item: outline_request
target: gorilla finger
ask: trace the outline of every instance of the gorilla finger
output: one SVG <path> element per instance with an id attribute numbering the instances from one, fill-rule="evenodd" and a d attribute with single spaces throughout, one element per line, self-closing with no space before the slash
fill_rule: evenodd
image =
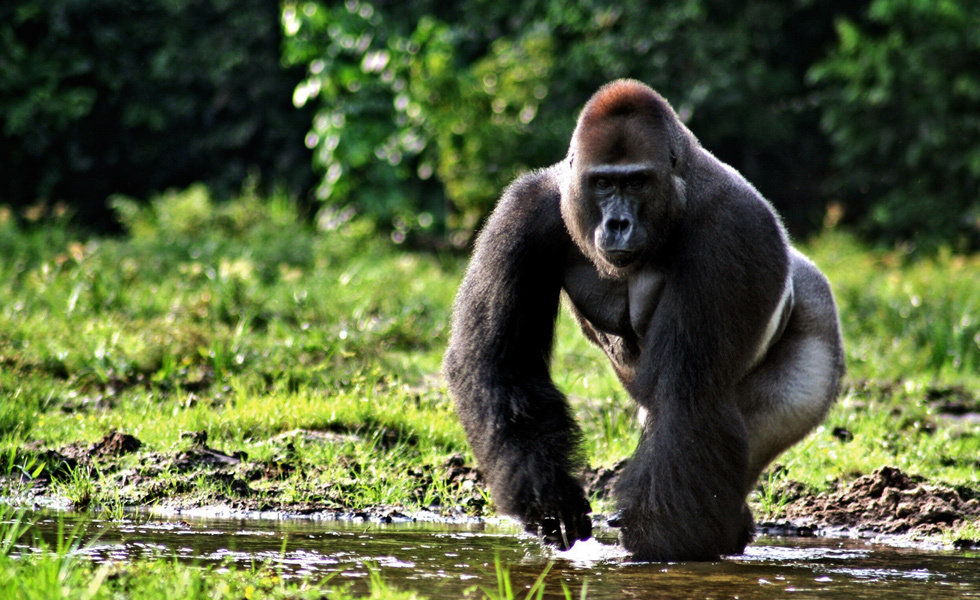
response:
<path id="1" fill-rule="evenodd" d="M 566 534 L 571 546 L 578 540 L 585 540 L 590 538 L 592 533 L 592 525 L 591 518 L 586 514 L 578 512 L 566 515 L 565 522 Z"/>
<path id="2" fill-rule="evenodd" d="M 554 517 L 547 517 L 541 520 L 540 534 L 544 542 L 550 545 L 556 546 L 560 550 L 566 550 L 570 545 L 565 529 L 564 523 L 559 519 Z"/>

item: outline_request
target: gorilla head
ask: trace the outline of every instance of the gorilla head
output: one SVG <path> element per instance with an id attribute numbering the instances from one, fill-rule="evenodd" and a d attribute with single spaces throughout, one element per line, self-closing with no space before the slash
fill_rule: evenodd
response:
<path id="1" fill-rule="evenodd" d="M 584 108 L 572 137 L 563 178 L 561 208 L 564 221 L 578 247 L 608 277 L 622 277 L 637 265 L 654 259 L 669 237 L 673 221 L 678 218 L 684 205 L 684 184 L 680 172 L 691 141 L 667 102 L 652 90 L 635 81 L 623 80 L 611 83 L 600 90 Z"/>

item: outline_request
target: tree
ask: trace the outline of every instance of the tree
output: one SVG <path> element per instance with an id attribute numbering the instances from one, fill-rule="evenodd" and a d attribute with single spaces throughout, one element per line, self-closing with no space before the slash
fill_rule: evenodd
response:
<path id="1" fill-rule="evenodd" d="M 830 181 L 832 192 L 842 198 L 854 221 L 872 238 L 888 243 L 903 242 L 926 248 L 950 242 L 960 249 L 980 247 L 980 72 L 980 5 L 970 0 L 874 0 L 864 22 L 842 19 L 837 24 L 839 43 L 836 49 L 810 71 L 811 81 L 822 87 L 823 127 L 833 146 L 833 163 L 836 168 Z"/>

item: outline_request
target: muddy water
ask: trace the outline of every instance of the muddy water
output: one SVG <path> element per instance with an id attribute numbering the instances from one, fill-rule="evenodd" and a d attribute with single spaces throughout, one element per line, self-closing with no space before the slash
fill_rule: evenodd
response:
<path id="1" fill-rule="evenodd" d="M 614 531 L 600 532 L 600 541 L 581 542 L 567 553 L 551 553 L 507 525 L 387 524 L 298 520 L 165 520 L 141 518 L 123 521 L 88 521 L 83 527 L 84 553 L 97 561 L 173 557 L 204 565 L 225 566 L 233 564 L 246 568 L 266 562 L 286 575 L 322 577 L 335 572 L 339 581 L 352 581 L 356 588 L 365 589 L 369 567 L 379 569 L 388 582 L 404 589 L 415 589 L 431 598 L 459 598 L 472 586 L 496 591 L 495 555 L 509 567 L 517 598 L 525 595 L 521 590 L 531 585 L 550 562 L 555 562 L 546 579 L 546 597 L 563 598 L 562 581 L 577 599 L 584 584 L 589 598 L 784 598 L 899 599 L 980 598 L 980 552 L 943 552 L 885 546 L 832 538 L 759 538 L 743 555 L 715 563 L 689 564 L 631 564 L 614 543 Z M 51 542 L 58 531 L 58 515 L 39 515 L 34 531 Z M 64 530 L 71 530 L 76 518 L 62 515 Z"/>

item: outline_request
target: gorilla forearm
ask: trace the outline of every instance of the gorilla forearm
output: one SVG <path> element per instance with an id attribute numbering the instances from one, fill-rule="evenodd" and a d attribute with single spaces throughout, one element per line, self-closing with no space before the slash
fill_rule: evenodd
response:
<path id="1" fill-rule="evenodd" d="M 501 511 L 535 523 L 548 516 L 558 517 L 561 505 L 574 501 L 580 503 L 575 508 L 587 512 L 581 488 L 572 475 L 582 467 L 582 455 L 579 450 L 581 435 L 561 394 L 554 387 L 526 382 L 523 386 L 498 386 L 472 392 L 456 390 L 457 408 L 478 462 L 490 485 L 496 503 Z"/>
<path id="2" fill-rule="evenodd" d="M 549 364 L 561 284 L 561 270 L 553 267 L 567 251 L 568 241 L 563 234 L 556 193 L 547 195 L 548 176 L 534 175 L 518 181 L 504 197 L 482 232 L 456 301 L 451 338 L 443 368 L 461 420 L 482 471 L 488 479 L 495 501 L 503 512 L 519 517 L 529 526 L 544 528 L 543 534 L 562 546 L 589 536 L 592 527 L 586 515 L 590 510 L 581 487 L 574 476 L 583 463 L 580 447 L 581 435 L 563 394 L 557 390 L 550 379 Z M 533 189 L 542 194 L 539 202 L 514 205 L 514 200 Z M 562 523 L 572 540 L 563 539 L 561 528 L 554 532 L 554 522 Z"/>
<path id="3" fill-rule="evenodd" d="M 528 461 L 543 464 L 536 470 L 544 475 L 551 471 L 569 473 L 581 464 L 581 456 L 578 450 L 581 434 L 564 397 L 549 381 L 533 376 L 520 377 L 518 372 L 507 374 L 463 373 L 478 368 L 473 365 L 475 355 L 449 359 L 445 368 L 450 392 L 455 399 L 457 411 L 479 464 L 493 487 L 500 488 L 498 479 L 514 477 L 509 473 L 521 471 L 515 468 Z M 506 512 L 518 512 L 508 505 Z"/>
<path id="4" fill-rule="evenodd" d="M 491 346 L 475 349 L 453 336 L 444 369 L 462 423 L 481 469 L 488 481 L 495 501 L 501 512 L 520 518 L 527 527 L 563 549 L 568 547 L 577 539 L 586 539 L 591 535 L 590 507 L 576 476 L 584 462 L 580 448 L 581 434 L 564 397 L 541 370 L 542 357 L 503 358 L 511 354 L 522 354 L 526 347 L 520 344 L 501 347 Z M 465 323 L 468 304 L 465 295 L 457 306 L 457 320 Z M 483 321 L 485 326 L 495 326 L 495 321 Z M 488 355 L 495 355 L 499 360 L 488 360 Z"/>

